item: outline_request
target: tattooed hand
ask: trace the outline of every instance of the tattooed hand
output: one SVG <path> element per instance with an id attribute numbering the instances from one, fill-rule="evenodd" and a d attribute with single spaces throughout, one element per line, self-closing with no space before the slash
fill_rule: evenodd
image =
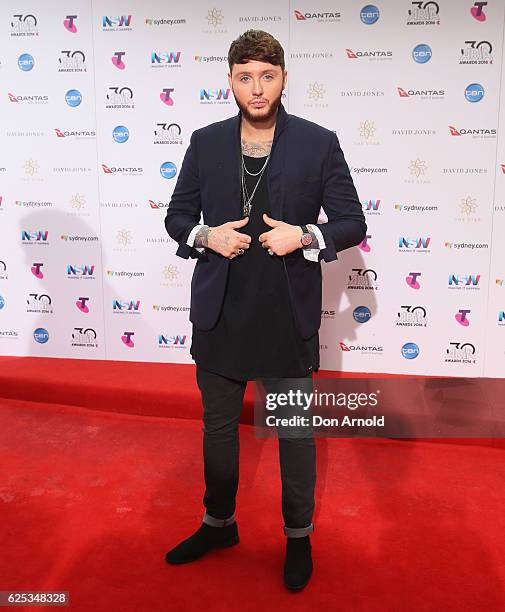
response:
<path id="1" fill-rule="evenodd" d="M 209 227 L 207 237 L 207 247 L 229 259 L 235 258 L 239 253 L 239 248 L 244 251 L 248 249 L 252 238 L 249 235 L 241 233 L 235 230 L 248 224 L 249 217 L 244 218 L 236 221 L 231 221 L 215 227 Z"/>

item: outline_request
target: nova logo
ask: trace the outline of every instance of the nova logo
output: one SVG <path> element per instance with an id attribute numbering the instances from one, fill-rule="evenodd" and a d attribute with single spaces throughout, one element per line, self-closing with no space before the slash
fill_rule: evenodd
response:
<path id="1" fill-rule="evenodd" d="M 505 325 L 505 311 L 499 311 L 498 314 L 498 322 Z"/>
<path id="2" fill-rule="evenodd" d="M 129 348 L 133 348 L 134 346 L 133 337 L 135 334 L 135 332 L 127 331 L 125 331 L 123 335 L 121 337 L 122 342 Z"/>
<path id="3" fill-rule="evenodd" d="M 80 277 L 78 276 L 87 277 L 92 277 L 94 274 L 95 265 L 85 265 L 77 266 L 68 264 L 67 267 L 67 277 Z"/>
<path id="4" fill-rule="evenodd" d="M 102 16 L 102 29 L 113 29 L 115 30 L 120 29 L 125 29 L 130 27 L 132 16 L 128 15 L 129 16 Z"/>
<path id="5" fill-rule="evenodd" d="M 420 289 L 420 284 L 418 280 L 418 279 L 422 274 L 423 273 L 415 272 L 410 272 L 408 276 L 404 279 L 409 287 L 413 289 L 418 290 Z"/>
<path id="6" fill-rule="evenodd" d="M 503 174 L 505 174 L 505 164 L 500 164 L 501 169 Z"/>
<path id="7" fill-rule="evenodd" d="M 113 64 L 117 68 L 123 71 L 126 67 L 125 63 L 122 58 L 126 55 L 126 52 L 122 51 L 116 51 L 113 55 L 111 59 L 111 60 Z"/>
<path id="8" fill-rule="evenodd" d="M 186 343 L 187 335 L 173 335 L 159 334 L 158 339 L 158 346 L 161 347 L 179 347 L 177 348 L 185 347 Z"/>
<path id="9" fill-rule="evenodd" d="M 223 100 L 228 101 L 230 90 L 229 88 L 211 89 L 206 89 L 200 88 L 200 101 L 221 101 Z"/>
<path id="10" fill-rule="evenodd" d="M 41 242 L 43 243 L 47 241 L 48 237 L 48 230 L 40 231 L 36 231 L 22 230 L 21 235 L 22 233 L 22 242 Z"/>
<path id="11" fill-rule="evenodd" d="M 41 269 L 44 264 L 42 263 L 33 263 L 30 269 L 32 273 L 36 278 L 40 279 L 44 278 L 44 275 Z"/>
<path id="12" fill-rule="evenodd" d="M 467 287 L 474 286 L 476 287 L 479 283 L 481 276 L 479 275 L 459 275 L 449 274 L 448 285 L 451 286 L 457 286 L 455 287 L 462 286 Z"/>
<path id="13" fill-rule="evenodd" d="M 399 240 L 399 249 L 417 250 L 421 250 L 428 249 L 430 242 L 431 238 L 429 237 L 424 238 L 422 237 L 418 238 L 400 237 Z"/>
<path id="14" fill-rule="evenodd" d="M 160 100 L 165 104 L 168 106 L 173 106 L 175 101 L 171 98 L 171 94 L 174 92 L 174 88 L 164 88 L 160 94 Z"/>
<path id="15" fill-rule="evenodd" d="M 77 308 L 83 313 L 88 314 L 90 310 L 86 303 L 88 302 L 90 298 L 88 297 L 79 297 L 77 301 L 75 303 Z"/>
<path id="16" fill-rule="evenodd" d="M 461 309 L 455 314 L 455 318 L 458 323 L 465 327 L 469 326 L 470 322 L 467 316 L 471 311 L 472 310 L 465 309 Z"/>
<path id="17" fill-rule="evenodd" d="M 362 242 L 357 246 L 364 252 L 368 252 L 367 253 L 371 251 L 371 247 L 368 241 L 373 237 L 370 235 L 366 235 Z"/>
<path id="18" fill-rule="evenodd" d="M 126 311 L 127 312 L 133 312 L 138 313 L 140 309 L 140 300 L 133 301 L 133 300 L 128 301 L 118 300 L 112 300 L 113 311 L 118 312 Z"/>
<path id="19" fill-rule="evenodd" d="M 480 1 L 474 3 L 470 10 L 471 15 L 478 21 L 483 22 L 486 20 L 486 15 L 482 9 L 489 3 L 486 1 Z"/>
<path id="20" fill-rule="evenodd" d="M 66 30 L 72 33 L 76 33 L 77 31 L 76 24 L 75 26 L 74 20 L 77 19 L 77 15 L 67 15 L 63 22 L 63 24 Z"/>
<path id="21" fill-rule="evenodd" d="M 180 59 L 181 53 L 180 51 L 173 51 L 157 52 L 153 51 L 151 54 L 151 65 L 154 67 L 166 65 L 171 64 L 178 64 Z"/>
<path id="22" fill-rule="evenodd" d="M 375 214 L 373 213 L 378 214 L 381 201 L 382 200 L 363 200 L 362 203 L 363 210 L 368 213 Z"/>

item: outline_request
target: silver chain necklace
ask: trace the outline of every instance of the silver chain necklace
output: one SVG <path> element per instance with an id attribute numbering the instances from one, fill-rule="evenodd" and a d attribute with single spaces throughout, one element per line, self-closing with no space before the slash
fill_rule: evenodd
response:
<path id="1" fill-rule="evenodd" d="M 270 152 L 261 169 L 257 173 L 253 173 L 248 170 L 245 164 L 243 153 L 242 154 L 242 166 L 241 181 L 242 185 L 243 205 L 243 212 L 244 216 L 249 216 L 252 207 L 251 203 L 253 199 L 260 182 L 263 174 L 265 170 L 270 157 Z M 255 186 L 251 195 L 249 196 L 245 179 L 244 171 L 250 176 L 259 176 Z"/>

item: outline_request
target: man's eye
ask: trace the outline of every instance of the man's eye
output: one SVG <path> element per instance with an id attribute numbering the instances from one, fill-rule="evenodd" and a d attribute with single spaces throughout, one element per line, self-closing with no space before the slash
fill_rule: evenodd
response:
<path id="1" fill-rule="evenodd" d="M 269 74 L 265 75 L 265 78 L 268 80 L 272 80 L 273 78 L 273 76 Z"/>
<path id="2" fill-rule="evenodd" d="M 249 78 L 246 76 L 244 76 L 239 79 L 241 82 L 242 82 L 247 79 Z"/>

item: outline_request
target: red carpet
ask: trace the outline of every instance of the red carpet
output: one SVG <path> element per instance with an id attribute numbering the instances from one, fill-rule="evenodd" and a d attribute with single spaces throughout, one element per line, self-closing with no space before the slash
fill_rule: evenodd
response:
<path id="1" fill-rule="evenodd" d="M 312 537 L 315 569 L 313 579 L 303 593 L 288 593 L 281 582 L 285 539 L 282 529 L 277 441 L 255 439 L 251 426 L 241 425 L 241 470 L 237 513 L 241 542 L 234 548 L 217 551 L 192 564 L 175 567 L 165 564 L 164 553 L 199 525 L 203 511 L 203 471 L 199 414 L 190 400 L 195 379 L 190 367 L 180 366 L 175 384 L 168 364 L 113 364 L 107 372 L 89 362 L 79 381 L 75 376 L 82 361 L 2 358 L 0 366 L 0 403 L 0 446 L 1 450 L 0 515 L 2 554 L 0 558 L 0 590 L 70 590 L 71 610 L 123 611 L 208 610 L 306 610 L 315 607 L 356 611 L 411 610 L 502 610 L 505 606 L 505 465 L 500 447 L 367 439 L 317 439 L 316 530 Z M 173 418 L 178 393 L 187 406 L 178 406 L 180 418 Z M 146 406 L 154 397 L 156 403 L 148 411 L 172 416 L 147 416 Z M 158 389 L 166 387 L 165 404 Z M 46 382 L 38 386 L 41 370 Z M 192 391 L 184 395 L 183 383 Z"/>

